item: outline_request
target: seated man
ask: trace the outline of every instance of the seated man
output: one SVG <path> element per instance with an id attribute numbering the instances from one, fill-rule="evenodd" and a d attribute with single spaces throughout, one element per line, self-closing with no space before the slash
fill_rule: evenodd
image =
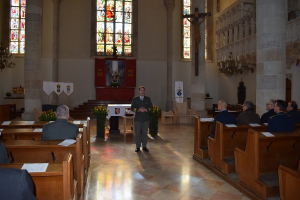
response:
<path id="1" fill-rule="evenodd" d="M 243 124 L 256 123 L 260 123 L 260 117 L 256 112 L 255 114 L 254 108 L 254 104 L 250 101 L 245 101 L 243 105 L 243 113 L 239 114 L 239 116 L 237 118 L 237 124 Z"/>
<path id="2" fill-rule="evenodd" d="M 295 122 L 293 118 L 285 113 L 287 106 L 286 102 L 282 100 L 277 100 L 275 104 L 275 105 L 274 109 L 277 114 L 277 115 L 270 118 L 268 124 L 267 131 L 270 132 L 290 132 L 294 131 L 295 127 Z"/>
<path id="3" fill-rule="evenodd" d="M 298 109 L 298 107 L 297 103 L 294 101 L 290 101 L 288 104 L 287 110 L 285 111 L 287 111 L 287 115 L 291 116 L 295 121 L 295 123 L 300 123 L 300 112 L 296 110 Z"/>
<path id="4" fill-rule="evenodd" d="M 214 121 L 213 127 L 212 130 L 212 135 L 211 133 L 210 137 L 214 138 L 215 132 L 216 122 L 218 121 L 224 124 L 236 124 L 236 119 L 235 115 L 232 114 L 227 111 L 227 109 L 228 103 L 224 100 L 220 100 L 218 103 L 218 110 L 221 111 L 218 115 L 215 116 Z"/>
<path id="5" fill-rule="evenodd" d="M 266 109 L 269 111 L 265 113 L 261 116 L 261 118 L 260 122 L 263 123 L 268 123 L 269 118 L 277 114 L 274 111 L 275 101 L 274 99 L 270 99 L 266 105 Z"/>
<path id="6" fill-rule="evenodd" d="M 57 107 L 56 114 L 57 118 L 54 122 L 46 124 L 43 127 L 42 136 L 42 140 L 57 140 L 72 139 L 76 139 L 78 132 L 79 134 L 79 129 L 77 125 L 72 123 L 68 122 L 69 116 L 69 109 L 66 105 L 61 105 Z"/>
<path id="7" fill-rule="evenodd" d="M 10 163 L 10 160 L 9 160 L 6 148 L 4 144 L 0 142 L 0 164 L 5 164 Z"/>
<path id="8" fill-rule="evenodd" d="M 16 169 L 12 168 L 8 168 L 0 167 L 0 199 L 7 200 L 5 199 L 22 200 L 37 200 L 37 199 L 34 195 L 34 184 L 28 172 L 25 170 Z"/>

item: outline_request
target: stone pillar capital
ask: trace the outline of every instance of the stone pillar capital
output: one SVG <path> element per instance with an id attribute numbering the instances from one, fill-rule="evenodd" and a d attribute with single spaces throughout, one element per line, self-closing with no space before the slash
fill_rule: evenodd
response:
<path id="1" fill-rule="evenodd" d="M 175 0 L 164 0 L 164 3 L 167 9 L 174 9 L 175 5 Z"/>

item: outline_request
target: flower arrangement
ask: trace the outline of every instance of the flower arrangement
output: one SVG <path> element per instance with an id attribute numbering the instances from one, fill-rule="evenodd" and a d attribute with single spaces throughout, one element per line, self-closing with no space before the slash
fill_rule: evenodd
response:
<path id="1" fill-rule="evenodd" d="M 119 87 L 120 85 L 120 83 L 118 82 L 111 82 L 110 86 L 115 87 Z"/>
<path id="2" fill-rule="evenodd" d="M 52 108 L 51 110 L 50 110 L 46 112 L 47 111 L 42 112 L 42 114 L 38 119 L 41 121 L 55 121 L 57 119 L 56 114 L 56 112 L 53 112 Z"/>
<path id="3" fill-rule="evenodd" d="M 161 112 L 161 110 L 158 106 L 154 105 L 153 104 L 153 108 L 149 111 L 150 121 L 150 134 L 153 135 L 157 135 L 158 129 L 158 118 Z"/>
<path id="4" fill-rule="evenodd" d="M 6 97 L 10 97 L 11 95 L 11 93 L 7 91 L 5 94 L 6 94 Z"/>
<path id="5" fill-rule="evenodd" d="M 99 136 L 104 137 L 105 129 L 105 123 L 106 117 L 108 114 L 107 108 L 104 106 L 97 106 L 92 109 L 92 111 L 93 115 L 97 117 L 97 136 Z"/>

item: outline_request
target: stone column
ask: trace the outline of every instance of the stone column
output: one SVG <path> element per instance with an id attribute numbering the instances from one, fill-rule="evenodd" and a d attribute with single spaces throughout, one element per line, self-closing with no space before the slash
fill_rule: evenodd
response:
<path id="1" fill-rule="evenodd" d="M 238 39 L 238 25 L 235 21 L 234 26 L 234 36 L 233 40 L 235 43 Z"/>
<path id="2" fill-rule="evenodd" d="M 41 62 L 41 47 L 42 25 L 42 1 L 31 0 L 27 0 L 26 5 L 26 17 L 25 21 L 26 25 L 25 32 L 26 37 L 25 44 L 24 74 L 25 94 L 25 111 L 22 115 L 22 120 L 34 120 L 34 108 L 41 110 L 42 106 L 42 79 L 41 75 L 42 71 Z"/>
<path id="3" fill-rule="evenodd" d="M 172 41 L 173 31 L 172 27 L 173 21 L 173 10 L 175 6 L 175 0 L 164 0 L 165 5 L 167 9 L 167 96 L 166 107 L 166 111 L 173 110 L 172 91 L 172 82 L 173 84 L 172 77 L 172 59 L 173 57 L 172 52 L 173 44 L 172 46 L 173 39 Z"/>
<path id="4" fill-rule="evenodd" d="M 199 75 L 195 76 L 195 43 L 194 39 L 192 41 L 192 49 L 191 53 L 192 57 L 191 72 L 191 110 L 195 115 L 196 111 L 200 114 L 201 117 L 206 117 L 207 115 L 205 108 L 205 23 L 200 24 L 200 30 L 201 40 L 200 44 L 198 48 L 198 63 Z M 192 10 L 196 10 L 194 9 L 197 8 L 199 13 L 204 13 L 205 11 L 205 0 L 193 0 L 192 2 L 192 6 L 193 6 Z M 192 27 L 191 35 L 193 39 L 194 37 L 194 33 L 193 26 Z"/>
<path id="5" fill-rule="evenodd" d="M 280 99 L 285 100 L 285 93 L 286 75 L 285 71 L 286 65 L 286 19 L 287 15 L 286 0 L 267 1 L 265 0 L 256 0 L 256 6 L 257 32 L 256 37 L 257 67 L 256 74 L 257 78 L 256 89 L 256 112 L 260 115 L 266 112 L 266 104 L 269 99 Z"/>
<path id="6" fill-rule="evenodd" d="M 59 42 L 59 6 L 60 0 L 52 0 L 53 2 L 53 50 L 52 69 L 52 81 L 57 82 L 59 81 L 58 74 L 58 68 Z M 52 104 L 58 104 L 58 96 L 54 93 L 52 97 Z"/>
<path id="7" fill-rule="evenodd" d="M 229 27 L 229 44 L 231 44 L 234 40 L 234 39 L 233 36 L 234 38 L 233 31 L 233 27 L 231 24 Z"/>

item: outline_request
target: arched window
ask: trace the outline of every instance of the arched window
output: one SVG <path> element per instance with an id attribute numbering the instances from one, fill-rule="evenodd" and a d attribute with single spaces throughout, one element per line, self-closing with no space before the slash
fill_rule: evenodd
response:
<path id="1" fill-rule="evenodd" d="M 26 4 L 26 0 L 11 0 L 10 11 L 10 52 L 14 54 L 24 54 L 25 52 L 25 22 Z"/>
<path id="2" fill-rule="evenodd" d="M 119 56 L 132 56 L 132 32 L 133 14 L 132 12 L 133 8 L 133 4 L 132 0 L 96 0 L 97 5 L 96 6 L 97 10 L 96 19 L 97 23 L 96 28 L 96 55 L 100 55 L 107 56 L 113 55 L 114 48 L 116 48 L 116 54 Z"/>
<path id="3" fill-rule="evenodd" d="M 183 54 L 183 59 L 191 59 L 191 29 L 190 18 L 183 18 Z M 190 15 L 191 9 L 191 0 L 183 0 L 183 15 Z"/>

